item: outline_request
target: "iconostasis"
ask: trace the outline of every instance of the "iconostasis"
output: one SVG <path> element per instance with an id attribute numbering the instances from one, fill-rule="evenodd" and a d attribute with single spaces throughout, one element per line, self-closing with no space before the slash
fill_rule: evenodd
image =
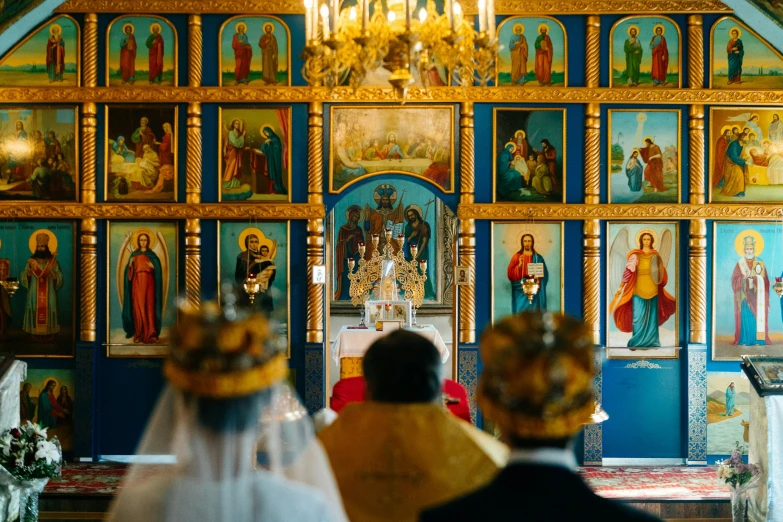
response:
<path id="1" fill-rule="evenodd" d="M 718 1 L 685 1 L 682 12 L 669 12 L 670 3 L 650 0 L 642 17 L 632 3 L 533 3 L 523 16 L 505 1 L 496 3 L 499 56 L 490 86 L 455 87 L 452 75 L 435 60 L 418 72 L 403 104 L 383 74 L 369 74 L 358 89 L 309 87 L 303 79 L 304 6 L 291 1 L 246 5 L 239 2 L 69 1 L 0 59 L 0 279 L 19 282 L 0 288 L 0 348 L 24 358 L 30 370 L 22 389 L 24 418 L 46 423 L 76 457 L 131 454 L 163 384 L 160 369 L 180 300 L 194 305 L 238 289 L 251 271 L 264 287 L 253 306 L 274 316 L 289 347 L 291 378 L 311 412 L 328 404 L 330 347 L 336 325 L 359 320 L 348 293 L 350 266 L 360 259 L 359 244 L 388 227 L 401 236 L 406 257 L 418 242 L 418 258 L 428 260 L 422 319 L 436 324 L 452 347 L 447 372 L 473 392 L 481 368 L 477 340 L 482 328 L 501 317 L 529 309 L 560 311 L 584 318 L 592 329 L 602 367 L 595 389 L 611 420 L 584 430 L 584 461 L 612 463 L 628 459 L 697 464 L 728 453 L 754 423 L 748 414 L 749 390 L 736 362 L 745 353 L 783 355 L 783 310 L 776 289 L 783 271 L 783 111 L 775 107 L 783 95 L 783 55 Z M 540 268 L 538 293 L 530 300 L 519 286 L 531 263 Z M 327 266 L 327 284 L 312 280 L 312 266 Z M 473 420 L 483 426 L 481 412 L 472 404 Z"/>

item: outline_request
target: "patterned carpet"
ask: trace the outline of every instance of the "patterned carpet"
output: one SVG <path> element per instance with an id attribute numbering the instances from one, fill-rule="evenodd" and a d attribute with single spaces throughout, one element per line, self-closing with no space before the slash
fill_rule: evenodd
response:
<path id="1" fill-rule="evenodd" d="M 644 468 L 631 468 L 621 467 L 611 468 L 591 467 L 580 469 L 580 473 L 586 481 L 598 494 L 608 498 L 628 500 L 644 500 L 679 501 L 709 499 L 716 500 L 729 500 L 728 490 L 717 480 L 714 467 L 690 468 L 686 467 Z M 72 464 L 63 469 L 62 479 L 49 481 L 43 495 L 62 496 L 78 496 L 111 497 L 117 493 L 127 469 L 127 465 L 117 464 Z M 160 469 L 160 465 L 150 465 L 145 473 L 152 477 Z"/>

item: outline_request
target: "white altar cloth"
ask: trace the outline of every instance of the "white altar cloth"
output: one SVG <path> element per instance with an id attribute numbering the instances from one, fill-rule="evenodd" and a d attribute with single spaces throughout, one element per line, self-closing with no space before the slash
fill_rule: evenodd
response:
<path id="1" fill-rule="evenodd" d="M 365 353 L 376 340 L 391 333 L 387 331 L 377 331 L 373 328 L 364 329 L 348 328 L 348 326 L 343 326 L 337 336 L 332 349 L 332 355 L 335 362 L 339 365 L 341 358 L 352 357 L 363 357 Z M 431 325 L 422 325 L 424 328 L 405 328 L 428 339 L 436 346 L 441 355 L 442 362 L 446 362 L 450 355 L 449 351 L 437 329 Z"/>

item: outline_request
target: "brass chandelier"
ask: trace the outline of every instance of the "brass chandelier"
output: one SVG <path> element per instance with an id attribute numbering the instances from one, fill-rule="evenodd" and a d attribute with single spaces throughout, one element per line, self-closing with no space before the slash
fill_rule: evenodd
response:
<path id="1" fill-rule="evenodd" d="M 494 76 L 498 47 L 493 0 L 479 0 L 478 31 L 464 14 L 458 0 L 445 0 L 444 13 L 438 13 L 434 0 L 426 0 L 426 4 L 415 16 L 416 0 L 358 0 L 356 5 L 343 8 L 340 0 L 327 0 L 319 5 L 317 0 L 304 0 L 306 11 L 306 44 L 303 54 L 303 75 L 310 86 L 326 86 L 330 88 L 346 85 L 356 88 L 362 85 L 369 72 L 385 69 L 391 73 L 388 80 L 400 97 L 404 98 L 407 89 L 416 80 L 410 69 L 415 66 L 425 89 L 434 85 L 426 71 L 437 66 L 445 69 L 447 78 L 445 84 L 454 83 L 461 86 L 486 85 Z"/>

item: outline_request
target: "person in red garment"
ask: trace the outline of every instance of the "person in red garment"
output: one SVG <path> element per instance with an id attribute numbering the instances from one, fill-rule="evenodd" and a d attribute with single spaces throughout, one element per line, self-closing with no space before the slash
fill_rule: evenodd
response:
<path id="1" fill-rule="evenodd" d="M 162 84 L 164 66 L 163 62 L 164 52 L 164 41 L 161 32 L 161 25 L 158 23 L 153 23 L 150 27 L 151 35 L 147 38 L 146 45 L 149 50 L 149 84 L 155 83 Z"/>
<path id="2" fill-rule="evenodd" d="M 655 86 L 662 86 L 666 84 L 669 64 L 669 53 L 666 40 L 664 36 L 664 28 L 662 24 L 657 24 L 654 29 L 654 35 L 651 40 L 650 46 L 652 51 L 652 66 L 651 77 L 652 81 Z"/>
<path id="3" fill-rule="evenodd" d="M 659 519 L 596 495 L 575 471 L 576 465 L 573 448 L 574 439 L 596 410 L 593 382 L 595 376 L 594 347 L 591 333 L 582 321 L 560 314 L 527 312 L 507 317 L 485 330 L 479 342 L 483 367 L 476 392 L 478 403 L 486 418 L 493 420 L 511 449 L 507 466 L 487 485 L 453 501 L 422 511 L 419 522 L 472 522 L 479 521 L 508 522 L 524 521 L 537 522 L 653 522 Z"/>
<path id="4" fill-rule="evenodd" d="M 652 137 L 646 137 L 644 140 L 645 146 L 639 149 L 642 158 L 646 165 L 644 172 L 644 179 L 649 182 L 652 192 L 663 192 L 666 190 L 664 186 L 662 153 L 660 147 L 655 144 Z"/>
<path id="5" fill-rule="evenodd" d="M 253 51 L 246 34 L 247 28 L 245 22 L 241 22 L 236 25 L 236 31 L 232 41 L 232 48 L 234 52 L 235 60 L 235 81 L 237 85 L 245 84 L 249 84 L 249 75 Z"/>
<path id="6" fill-rule="evenodd" d="M 150 236 L 146 233 L 140 233 L 137 238 L 137 249 L 131 254 L 124 271 L 125 275 L 124 304 L 122 312 L 123 328 L 128 339 L 133 338 L 134 343 L 152 344 L 158 342 L 161 330 L 162 316 L 162 269 L 160 260 L 155 252 L 150 249 L 151 244 Z"/>
<path id="7" fill-rule="evenodd" d="M 134 33 L 135 27 L 130 23 L 126 23 L 123 27 L 123 35 L 120 41 L 120 72 L 123 84 L 128 83 L 133 84 L 135 81 L 135 64 L 137 49 L 137 45 Z"/>

